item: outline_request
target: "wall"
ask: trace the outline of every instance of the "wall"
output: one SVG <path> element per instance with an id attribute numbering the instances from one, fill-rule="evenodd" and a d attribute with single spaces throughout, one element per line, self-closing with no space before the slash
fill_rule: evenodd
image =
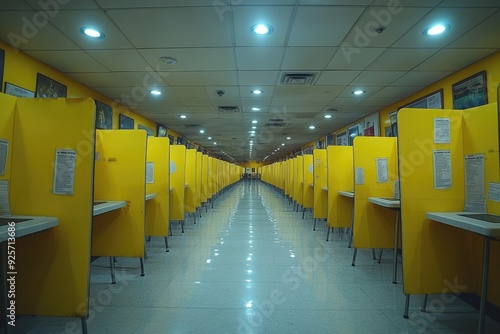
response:
<path id="1" fill-rule="evenodd" d="M 247 162 L 245 162 L 237 165 L 244 168 L 259 168 L 268 164 L 265 162 L 259 162 L 252 160 Z"/>

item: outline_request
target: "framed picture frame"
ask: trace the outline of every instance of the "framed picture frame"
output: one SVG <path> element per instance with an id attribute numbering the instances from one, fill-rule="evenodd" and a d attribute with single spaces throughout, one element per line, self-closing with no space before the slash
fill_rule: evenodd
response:
<path id="1" fill-rule="evenodd" d="M 347 146 L 348 144 L 347 136 L 347 132 L 345 131 L 336 135 L 336 145 L 341 146 Z"/>
<path id="2" fill-rule="evenodd" d="M 31 98 L 35 97 L 35 92 L 26 89 L 8 82 L 5 82 L 4 92 L 7 94 L 12 95 L 18 97 L 22 97 Z"/>
<path id="3" fill-rule="evenodd" d="M 3 85 L 4 70 L 5 60 L 5 50 L 0 48 L 0 92 Z"/>
<path id="4" fill-rule="evenodd" d="M 488 103 L 486 73 L 484 70 L 466 78 L 452 85 L 453 103 L 453 109 L 458 109 L 458 110 L 470 108 L 480 106 Z"/>
<path id="5" fill-rule="evenodd" d="M 348 138 L 348 146 L 353 146 L 353 142 L 355 137 L 362 134 L 364 132 L 360 131 L 360 124 L 356 124 L 348 128 L 347 132 Z"/>
<path id="6" fill-rule="evenodd" d="M 137 129 L 142 129 L 146 131 L 147 132 L 147 136 L 154 136 L 154 130 L 141 124 L 138 124 Z"/>
<path id="7" fill-rule="evenodd" d="M 67 87 L 64 85 L 40 73 L 37 73 L 36 90 L 36 97 L 41 98 L 63 98 L 67 97 Z"/>
<path id="8" fill-rule="evenodd" d="M 93 100 L 95 101 L 96 109 L 95 107 L 96 113 L 96 120 L 95 125 L 96 129 L 112 129 L 112 107 L 98 100 Z"/>
<path id="9" fill-rule="evenodd" d="M 158 125 L 157 128 L 157 137 L 167 137 L 167 128 L 161 125 Z"/>
<path id="10" fill-rule="evenodd" d="M 167 136 L 169 139 L 169 143 L 170 145 L 174 145 L 175 139 L 175 137 L 173 135 L 169 134 Z"/>
<path id="11" fill-rule="evenodd" d="M 119 114 L 119 129 L 134 129 L 134 125 L 135 125 L 134 119 L 123 114 Z"/>
<path id="12" fill-rule="evenodd" d="M 397 109 L 408 108 L 413 108 L 436 109 L 444 109 L 444 93 L 443 89 L 441 89 L 426 95 L 403 106 Z"/>

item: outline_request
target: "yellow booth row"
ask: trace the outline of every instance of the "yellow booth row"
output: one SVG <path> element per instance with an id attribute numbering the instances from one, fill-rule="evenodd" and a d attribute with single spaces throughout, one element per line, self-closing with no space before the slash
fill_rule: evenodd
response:
<path id="1" fill-rule="evenodd" d="M 354 247 L 352 265 L 355 265 L 357 249 L 393 249 L 394 284 L 397 277 L 397 254 L 402 253 L 404 295 L 407 295 L 404 316 L 408 317 L 409 296 L 413 294 L 424 295 L 424 309 L 427 294 L 452 293 L 474 293 L 481 297 L 478 333 L 484 332 L 485 305 L 487 301 L 500 307 L 500 286 L 494 283 L 500 280 L 500 250 L 500 209 L 499 112 L 496 103 L 465 110 L 419 109 L 401 109 L 397 115 L 398 138 L 372 137 L 355 137 L 353 146 L 333 146 L 314 150 L 313 155 L 305 155 L 261 167 L 262 180 L 278 188 L 299 206 L 306 208 L 313 207 L 314 218 L 326 219 L 329 228 L 350 228 L 351 240 L 348 245 Z M 459 287 L 461 291 L 451 291 L 450 286 Z M 380 264 L 382 250 L 378 258 Z"/>
<path id="2" fill-rule="evenodd" d="M 2 249 L 2 275 L 9 273 L 16 276 L 15 314 L 78 317 L 82 319 L 82 331 L 86 333 L 86 320 L 89 314 L 89 292 L 91 256 L 109 256 L 114 283 L 114 257 L 134 257 L 140 259 L 141 275 L 144 275 L 145 236 L 159 236 L 164 238 L 168 252 L 169 220 L 184 220 L 184 214 L 193 213 L 203 205 L 211 201 L 223 189 L 238 180 L 243 170 L 239 167 L 181 146 L 169 144 L 169 138 L 147 137 L 145 130 L 95 130 L 95 102 L 91 99 L 22 99 L 0 93 L 0 238 Z M 2 307 L 12 305 L 4 279 L 2 283 Z M 3 323 L 10 321 L 9 312 L 3 312 Z M 15 252 L 15 261 L 8 261 L 7 253 Z"/>

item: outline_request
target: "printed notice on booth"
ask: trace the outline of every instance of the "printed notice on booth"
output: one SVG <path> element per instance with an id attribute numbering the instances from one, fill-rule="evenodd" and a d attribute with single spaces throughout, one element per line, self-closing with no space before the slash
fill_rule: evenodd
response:
<path id="1" fill-rule="evenodd" d="M 76 150 L 66 149 L 56 149 L 54 168 L 53 191 L 54 194 L 65 195 L 73 195 L 74 189 L 75 168 L 76 162 Z"/>
<path id="2" fill-rule="evenodd" d="M 465 211 L 478 212 L 486 212 L 485 184 L 484 181 L 484 154 L 472 154 L 464 156 L 465 168 Z"/>
<path id="3" fill-rule="evenodd" d="M 0 139 L 0 176 L 2 176 L 5 174 L 7 162 L 8 146 L 8 141 L 3 139 Z"/>
<path id="4" fill-rule="evenodd" d="M 450 119 L 448 118 L 434 118 L 434 143 L 439 144 L 449 144 L 450 142 Z"/>
<path id="5" fill-rule="evenodd" d="M 378 158 L 377 157 L 376 162 L 377 182 L 379 183 L 383 183 L 388 182 L 388 158 Z"/>
<path id="6" fill-rule="evenodd" d="M 151 184 L 155 183 L 154 182 L 154 162 L 146 162 L 146 183 Z"/>
<path id="7" fill-rule="evenodd" d="M 434 189 L 447 189 L 451 188 L 452 184 L 451 157 L 450 150 L 434 150 L 433 154 L 434 184 Z"/>
<path id="8" fill-rule="evenodd" d="M 363 185 L 364 183 L 364 169 L 362 168 L 355 168 L 355 184 L 358 185 Z"/>

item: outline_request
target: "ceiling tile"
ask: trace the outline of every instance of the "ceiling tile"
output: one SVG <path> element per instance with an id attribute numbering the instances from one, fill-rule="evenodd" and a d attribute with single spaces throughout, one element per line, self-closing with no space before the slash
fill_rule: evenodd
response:
<path id="1" fill-rule="evenodd" d="M 452 73 L 452 71 L 418 71 L 414 70 L 404 75 L 393 83 L 393 85 L 402 86 L 410 86 L 414 85 L 421 86 L 427 86 L 443 78 Z"/>
<path id="2" fill-rule="evenodd" d="M 398 98 L 388 97 L 370 97 L 362 101 L 354 108 L 353 107 L 354 111 L 358 106 L 361 107 L 385 107 L 390 105 L 398 101 Z"/>
<path id="3" fill-rule="evenodd" d="M 234 70 L 236 66 L 233 48 L 161 48 L 159 49 L 140 49 L 139 52 L 146 60 L 150 66 L 161 71 L 189 71 L 226 70 Z M 176 58 L 178 62 L 172 65 L 165 64 L 164 62 L 160 61 L 160 58 L 165 56 Z"/>
<path id="4" fill-rule="evenodd" d="M 75 44 L 62 33 L 49 23 L 43 24 L 43 29 L 35 26 L 31 20 L 37 12 L 31 11 L 4 11 L 1 13 L 0 26 L 0 38 L 18 49 L 25 50 L 77 50 L 78 46 Z M 30 23 L 25 23 L 26 21 Z"/>
<path id="5" fill-rule="evenodd" d="M 386 7 L 371 7 L 367 10 L 364 13 L 342 43 L 342 46 L 351 48 L 382 47 L 389 47 L 395 42 L 410 28 L 432 9 L 430 8 L 405 8 L 401 7 L 394 11 L 390 10 Z M 377 33 L 376 29 L 380 27 L 386 28 L 382 33 Z"/>
<path id="6" fill-rule="evenodd" d="M 478 1 L 460 0 L 443 0 L 439 5 L 439 7 L 483 7 L 500 8 L 500 3 L 496 0 L 482 0 Z"/>
<path id="7" fill-rule="evenodd" d="M 372 86 L 350 85 L 345 87 L 343 91 L 338 95 L 337 99 L 342 98 L 352 98 L 353 100 L 357 100 L 360 102 L 366 98 L 373 95 L 376 92 L 380 90 L 384 86 Z M 365 93 L 361 95 L 357 96 L 352 93 L 356 90 L 361 90 L 365 91 Z"/>
<path id="8" fill-rule="evenodd" d="M 32 8 L 27 4 L 23 1 L 15 0 L 3 0 L 0 4 L 0 10 L 4 11 L 15 10 L 31 10 Z"/>
<path id="9" fill-rule="evenodd" d="M 363 12 L 364 8 L 360 7 L 344 7 L 322 6 L 299 6 L 295 19 L 289 41 L 289 46 L 338 46 L 344 39 L 347 34 Z"/>
<path id="10" fill-rule="evenodd" d="M 27 53 L 33 57 L 63 72 L 109 72 L 106 68 L 97 62 L 92 58 L 86 54 L 80 51 L 28 51 Z"/>
<path id="11" fill-rule="evenodd" d="M 307 112 L 316 113 L 323 109 L 324 105 L 323 104 L 313 105 L 302 105 L 280 104 L 276 104 L 281 102 L 286 99 L 275 99 L 276 101 L 270 105 L 270 113 L 287 115 L 288 113 L 303 112 Z M 294 102 L 293 100 L 290 102 Z"/>
<path id="12" fill-rule="evenodd" d="M 242 5 L 232 7 L 234 20 L 235 46 L 284 46 L 293 6 L 281 6 L 277 7 L 269 6 L 246 6 Z M 269 36 L 261 36 L 253 34 L 250 30 L 252 26 L 259 23 L 264 23 L 273 27 L 274 31 Z"/>
<path id="13" fill-rule="evenodd" d="M 183 104 L 188 107 L 193 106 L 205 106 L 209 105 L 210 106 L 212 102 L 209 98 L 201 98 L 185 97 L 187 98 L 182 98 Z"/>
<path id="14" fill-rule="evenodd" d="M 388 0 L 374 0 L 372 4 L 374 6 L 386 6 L 391 5 L 392 10 L 398 10 L 401 6 L 404 10 L 407 7 L 433 7 L 437 5 L 442 1 L 440 0 L 420 0 L 416 1 L 410 0 L 403 0 L 393 1 L 389 2 Z M 392 4 L 396 4 L 396 7 L 392 6 Z"/>
<path id="15" fill-rule="evenodd" d="M 379 98 L 381 97 L 386 98 L 384 97 L 391 98 L 398 98 L 402 99 L 414 93 L 423 88 L 422 86 L 388 86 L 381 89 L 377 92 L 372 95 L 372 97 L 376 97 Z"/>
<path id="16" fill-rule="evenodd" d="M 227 86 L 237 85 L 237 79 L 235 71 L 208 71 L 204 72 L 159 72 L 164 78 L 168 85 L 173 86 L 180 86 L 211 85 L 217 86 L 218 85 L 229 85 Z"/>
<path id="17" fill-rule="evenodd" d="M 400 39 L 392 47 L 405 48 L 440 48 L 445 46 L 463 34 L 476 25 L 481 22 L 491 14 L 491 9 L 485 8 L 435 8 L 430 12 L 411 29 Z M 441 22 L 450 25 L 451 29 L 442 35 L 436 36 L 427 36 L 423 34 L 424 30 L 436 22 Z"/>
<path id="18" fill-rule="evenodd" d="M 373 0 L 299 0 L 299 4 L 304 5 L 347 5 L 351 6 L 358 5 L 366 5 L 366 6 L 370 5 Z"/>
<path id="19" fill-rule="evenodd" d="M 112 99 L 119 99 L 123 97 L 124 96 L 130 95 L 130 92 L 131 88 L 129 87 L 95 87 L 92 89 L 94 89 L 100 93 Z"/>
<path id="20" fill-rule="evenodd" d="M 351 83 L 352 85 L 369 86 L 384 86 L 390 84 L 408 72 L 404 71 L 364 71 L 354 79 Z"/>
<path id="21" fill-rule="evenodd" d="M 238 106 L 238 108 L 241 104 L 241 99 L 237 98 L 236 98 L 222 97 L 224 98 L 211 99 L 212 103 L 216 106 Z"/>
<path id="22" fill-rule="evenodd" d="M 295 105 L 318 106 L 323 106 L 328 104 L 333 100 L 330 98 L 277 98 L 273 98 L 271 105 L 275 106 L 276 105 L 291 106 Z"/>
<path id="23" fill-rule="evenodd" d="M 46 13 L 51 16 L 56 16 L 59 10 L 86 9 L 99 9 L 98 5 L 93 1 L 83 0 L 56 0 L 52 1 L 46 0 L 24 0 L 28 3 L 34 8 L 38 10 L 42 10 Z M 48 11 L 46 8 L 48 7 L 43 7 L 40 5 L 50 6 Z M 53 7 L 55 3 L 58 7 Z M 51 14 L 53 10 L 55 13 Z"/>
<path id="24" fill-rule="evenodd" d="M 122 80 L 126 82 L 131 86 L 140 88 L 144 88 L 148 90 L 152 88 L 159 87 L 163 87 L 168 86 L 167 82 L 165 77 L 155 72 L 151 71 L 144 71 L 140 72 L 115 72 Z M 165 90 L 165 88 L 162 89 Z"/>
<path id="25" fill-rule="evenodd" d="M 359 71 L 324 71 L 320 76 L 316 82 L 316 85 L 326 85 L 330 86 L 341 85 L 347 85 L 353 81 L 355 77 L 357 77 L 361 72 Z"/>
<path id="26" fill-rule="evenodd" d="M 143 71 L 147 70 L 152 69 L 144 59 L 137 51 L 133 49 L 127 50 L 89 50 L 85 52 L 107 68 L 112 71 Z"/>
<path id="27" fill-rule="evenodd" d="M 443 49 L 414 69 L 419 70 L 448 70 L 453 71 L 461 69 L 474 62 L 496 51 L 495 49 Z M 460 57 L 455 56 L 460 53 Z"/>
<path id="28" fill-rule="evenodd" d="M 134 45 L 139 48 L 162 48 L 166 46 L 173 47 L 223 47 L 232 45 L 231 38 L 230 20 L 221 20 L 217 14 L 213 7 L 173 7 L 171 8 L 139 9 L 131 10 L 108 10 L 107 13 L 115 23 L 127 36 Z"/>
<path id="29" fill-rule="evenodd" d="M 226 98 L 232 98 L 234 97 L 239 98 L 240 96 L 240 91 L 238 86 L 205 86 L 206 91 L 208 96 L 213 99 L 217 100 L 217 99 L 222 97 L 222 96 Z M 221 96 L 220 96 L 216 93 L 219 91 L 223 91 L 223 95 Z"/>
<path id="30" fill-rule="evenodd" d="M 492 33 L 500 31 L 500 11 L 497 12 L 463 35 L 446 47 L 451 48 L 500 48 L 500 38 L 492 38 Z"/>
<path id="31" fill-rule="evenodd" d="M 284 48 L 280 47 L 236 47 L 236 54 L 237 64 L 238 70 L 279 70 L 281 62 L 283 56 Z"/>
<path id="32" fill-rule="evenodd" d="M 320 70 L 325 68 L 337 50 L 339 49 L 335 47 L 288 47 L 286 50 L 282 65 L 282 70 Z"/>
<path id="33" fill-rule="evenodd" d="M 240 85 L 240 96 L 242 97 L 255 99 L 257 101 L 260 99 L 266 98 L 270 98 L 273 96 L 275 87 L 273 86 L 259 86 L 261 85 L 246 86 Z M 263 93 L 259 95 L 256 95 L 250 92 L 255 89 L 259 89 L 263 91 Z"/>
<path id="34" fill-rule="evenodd" d="M 72 73 L 65 73 L 84 85 L 91 87 L 131 87 L 129 83 L 124 82 L 119 76 L 114 73 L 87 73 L 76 72 Z"/>
<path id="35" fill-rule="evenodd" d="M 170 0 L 167 2 L 164 0 L 143 0 L 139 1 L 135 0 L 122 0 L 118 1 L 114 0 L 94 0 L 103 8 L 142 8 L 153 7 L 157 8 L 164 7 L 187 6 L 203 6 L 207 4 L 205 0 Z"/>
<path id="36" fill-rule="evenodd" d="M 208 97 L 207 91 L 206 90 L 204 86 L 170 86 L 170 87 L 175 94 L 180 97 Z"/>
<path id="37" fill-rule="evenodd" d="M 241 98 L 241 100 L 243 111 L 255 113 L 267 112 L 272 99 L 270 98 L 260 98 L 256 100 L 257 99 L 251 98 Z M 262 109 L 259 111 L 252 111 L 251 109 L 252 107 L 256 107 Z"/>
<path id="38" fill-rule="evenodd" d="M 333 99 L 343 90 L 343 86 L 277 86 L 273 97 L 280 98 L 287 97 L 291 98 L 296 97 L 311 97 L 328 98 Z"/>
<path id="39" fill-rule="evenodd" d="M 367 68 L 369 70 L 402 70 L 409 71 L 429 57 L 438 51 L 438 49 L 388 49 L 381 55 L 370 64 Z"/>
<path id="40" fill-rule="evenodd" d="M 352 46 L 352 47 L 343 45 L 339 49 L 335 55 L 330 62 L 327 67 L 328 69 L 347 70 L 362 70 L 366 68 L 370 63 L 386 50 L 385 48 L 359 48 Z"/>
<path id="41" fill-rule="evenodd" d="M 276 84 L 277 78 L 279 71 L 238 71 L 238 77 L 240 85 L 272 85 Z"/>

